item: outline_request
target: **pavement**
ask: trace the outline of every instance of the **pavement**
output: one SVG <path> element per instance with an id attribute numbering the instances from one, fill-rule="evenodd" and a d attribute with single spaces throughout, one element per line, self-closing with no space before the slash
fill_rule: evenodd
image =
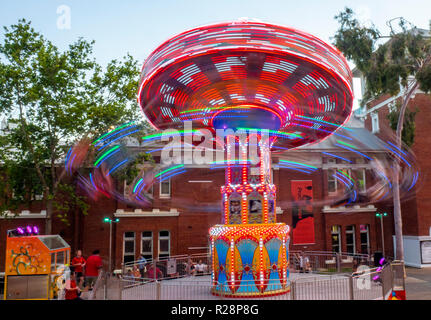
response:
<path id="1" fill-rule="evenodd" d="M 406 277 L 405 281 L 406 289 L 406 300 L 431 300 L 431 268 L 424 268 L 420 269 L 418 268 L 406 267 Z"/>

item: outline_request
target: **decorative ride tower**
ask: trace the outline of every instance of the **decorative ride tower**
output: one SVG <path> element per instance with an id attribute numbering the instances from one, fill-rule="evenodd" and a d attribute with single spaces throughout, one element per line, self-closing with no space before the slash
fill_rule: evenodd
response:
<path id="1" fill-rule="evenodd" d="M 222 224 L 213 226 L 210 230 L 213 293 L 235 297 L 283 294 L 289 290 L 288 269 L 289 225 L 276 222 L 276 189 L 272 181 L 271 166 L 271 153 L 283 152 L 308 144 L 320 141 L 330 135 L 346 122 L 352 111 L 352 76 L 346 61 L 338 50 L 313 36 L 294 29 L 260 22 L 240 21 L 206 26 L 189 30 L 171 38 L 157 48 L 147 59 L 142 70 L 138 96 L 138 101 L 145 116 L 156 129 L 183 129 L 184 123 L 190 121 L 194 130 L 210 130 L 214 135 L 219 130 L 226 130 L 221 139 L 214 139 L 214 143 L 223 145 L 225 158 L 219 164 L 225 169 L 226 183 L 221 189 L 222 197 Z"/>

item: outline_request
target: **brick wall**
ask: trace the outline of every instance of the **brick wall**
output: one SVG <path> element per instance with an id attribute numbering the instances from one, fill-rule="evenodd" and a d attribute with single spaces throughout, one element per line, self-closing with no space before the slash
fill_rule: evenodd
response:
<path id="1" fill-rule="evenodd" d="M 224 184 L 224 170 L 197 169 L 191 169 L 181 175 L 173 177 L 171 181 L 171 199 L 159 199 L 159 184 L 154 185 L 154 199 L 152 208 L 142 208 L 143 211 L 150 211 L 154 208 L 168 211 L 174 207 L 180 212 L 179 216 L 159 217 L 121 217 L 119 223 L 113 224 L 113 242 L 112 253 L 115 267 L 120 268 L 123 254 L 123 238 L 124 232 L 131 231 L 135 232 L 135 253 L 136 259 L 141 251 L 141 232 L 146 231 L 153 231 L 153 257 L 158 255 L 158 231 L 166 230 L 170 232 L 171 255 L 197 253 L 191 247 L 206 247 L 208 243 L 208 229 L 212 226 L 221 222 L 221 199 L 220 186 Z M 106 266 L 108 262 L 109 246 L 109 224 L 103 222 L 103 217 L 112 217 L 118 208 L 128 212 L 133 212 L 133 208 L 115 200 L 102 196 L 96 201 L 89 199 L 90 210 L 87 216 L 82 216 L 78 211 L 76 215 L 71 214 L 71 225 L 67 226 L 55 219 L 53 229 L 55 233 L 59 233 L 72 246 L 72 250 L 82 249 L 85 257 L 89 256 L 93 250 L 99 249 Z M 370 237 L 371 251 L 380 250 L 380 226 L 373 213 L 362 213 L 346 215 L 340 214 L 322 214 L 322 204 L 313 208 L 315 223 L 315 244 L 305 245 L 291 245 L 291 250 L 331 250 L 330 227 L 334 224 L 341 225 L 344 234 L 345 226 L 355 224 L 357 234 L 355 241 L 359 242 L 359 224 L 370 224 Z M 313 197 L 316 204 L 327 197 L 327 175 L 326 170 L 318 169 L 312 175 L 283 169 L 274 171 L 273 177 L 277 188 L 277 199 L 276 206 L 282 209 L 283 213 L 277 216 L 277 221 L 291 225 L 292 219 L 291 198 L 291 180 L 313 180 Z M 390 218 L 386 218 L 385 225 L 385 239 L 387 253 L 391 256 L 393 227 L 389 222 Z M 379 210 L 386 210 L 391 213 L 390 208 L 379 208 Z M 207 180 L 212 182 L 188 182 Z M 366 178 L 367 182 L 371 182 L 371 178 Z M 345 252 L 345 243 L 343 239 L 343 248 Z M 4 268 L 3 263 L 0 270 Z"/>
<path id="2" fill-rule="evenodd" d="M 417 159 L 420 170 L 420 180 L 414 188 L 413 198 L 407 199 L 402 203 L 403 231 L 404 235 L 423 236 L 430 235 L 431 219 L 431 197 L 429 196 L 431 192 L 431 179 L 429 179 L 431 175 L 431 151 L 430 147 L 431 143 L 430 125 L 431 121 L 431 114 L 429 111 L 431 107 L 431 96 L 420 93 L 417 93 L 415 97 L 410 101 L 408 108 L 412 111 L 418 111 L 415 120 L 415 142 L 411 148 Z M 389 110 L 388 106 L 384 106 L 375 111 L 378 112 L 380 132 L 375 134 L 381 138 L 385 139 L 394 135 L 394 131 L 390 129 L 387 117 Z M 388 95 L 385 95 L 369 104 L 370 108 L 374 106 L 388 98 Z M 369 115 L 365 120 L 365 127 L 371 131 L 371 118 Z"/>

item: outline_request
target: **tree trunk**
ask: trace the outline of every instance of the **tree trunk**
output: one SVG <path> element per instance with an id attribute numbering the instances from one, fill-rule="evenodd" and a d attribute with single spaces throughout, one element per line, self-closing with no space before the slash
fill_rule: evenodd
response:
<path id="1" fill-rule="evenodd" d="M 402 231 L 402 219 L 400 197 L 399 182 L 401 166 L 400 165 L 400 160 L 397 159 L 394 163 L 393 195 L 394 215 L 394 221 L 396 244 L 396 259 L 404 262 L 403 232 Z M 399 149 L 403 148 L 402 147 L 402 135 L 405 112 L 407 108 L 409 102 L 412 96 L 418 87 L 418 83 L 415 81 L 404 97 L 403 102 L 400 109 L 399 114 L 396 133 L 396 144 Z"/>
<path id="2" fill-rule="evenodd" d="M 46 205 L 46 219 L 45 234 L 48 235 L 52 234 L 52 224 L 53 206 L 53 201 L 52 199 L 48 199 Z"/>
<path id="3" fill-rule="evenodd" d="M 394 218 L 395 237 L 396 241 L 396 259 L 399 260 L 404 261 L 403 233 L 402 230 L 402 220 L 401 207 L 400 198 L 399 181 L 400 173 L 399 175 L 400 166 L 398 161 L 395 160 L 394 167 L 393 191 Z"/>

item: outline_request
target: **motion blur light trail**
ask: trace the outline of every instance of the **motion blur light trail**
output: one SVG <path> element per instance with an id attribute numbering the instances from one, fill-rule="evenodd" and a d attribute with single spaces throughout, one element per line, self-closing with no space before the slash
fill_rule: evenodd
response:
<path id="1" fill-rule="evenodd" d="M 94 198 L 107 196 L 137 207 L 152 206 L 150 191 L 153 185 L 184 174 L 196 164 L 205 164 L 209 169 L 225 169 L 225 184 L 221 187 L 222 201 L 221 212 L 223 224 L 214 226 L 209 230 L 211 244 L 213 293 L 237 297 L 244 296 L 238 285 L 242 281 L 254 280 L 253 296 L 283 294 L 288 291 L 288 252 L 290 237 L 290 227 L 277 221 L 276 204 L 284 208 L 293 208 L 293 202 L 282 199 L 276 203 L 276 187 L 273 183 L 271 167 L 293 171 L 297 174 L 324 176 L 324 169 L 334 179 L 335 189 L 326 199 L 313 200 L 312 185 L 300 180 L 291 181 L 291 186 L 296 188 L 295 205 L 307 205 L 307 216 L 311 206 L 351 206 L 390 201 L 393 185 L 393 161 L 401 162 L 400 186 L 404 200 L 412 195 L 421 180 L 414 155 L 407 149 L 400 150 L 391 138 L 385 142 L 369 137 L 369 141 L 352 128 L 345 126 L 352 114 L 353 95 L 352 88 L 352 74 L 346 60 L 338 50 L 313 36 L 292 28 L 254 21 L 239 21 L 203 26 L 189 30 L 170 38 L 149 55 L 142 69 L 138 92 L 138 103 L 144 117 L 156 131 L 140 135 L 142 128 L 136 120 L 113 129 L 92 142 L 81 141 L 67 152 L 65 162 L 67 173 L 78 175 L 81 186 Z M 160 156 L 160 163 L 143 162 L 137 167 L 138 175 L 130 177 L 126 190 L 117 190 L 115 186 L 120 185 L 140 157 L 139 150 L 148 155 Z M 186 210 L 193 210 L 194 203 L 188 203 L 186 199 L 178 199 L 174 207 Z M 300 152 L 322 153 L 324 161 L 314 156 L 304 160 L 295 159 Z M 355 171 L 365 167 L 374 178 L 366 181 Z M 298 223 L 300 218 L 292 214 L 293 234 Z M 271 152 L 276 153 L 278 162 L 272 164 Z M 214 210 L 217 206 L 206 203 L 208 210 Z M 130 144 L 132 136 L 134 140 L 135 148 Z M 315 240 L 305 239 L 308 244 Z M 356 159 L 352 165 L 352 154 Z"/>
<path id="2" fill-rule="evenodd" d="M 88 176 L 83 173 L 83 166 L 90 156 L 89 151 L 91 146 L 96 147 L 97 143 L 105 139 L 113 138 L 120 130 L 132 125 L 136 127 L 136 121 L 119 126 L 90 143 L 85 139 L 69 149 L 65 157 L 65 168 L 69 175 L 78 174 L 80 178 L 80 185 L 92 197 L 108 196 L 138 207 L 151 206 L 151 195 L 147 193 L 154 183 L 159 183 L 161 175 L 164 180 L 168 179 L 167 174 L 172 168 L 154 164 L 151 169 L 141 174 L 134 178 L 130 186 L 130 192 L 125 196 L 122 191 L 112 189 L 108 186 L 114 186 L 115 173 L 120 173 L 124 171 L 126 166 L 136 159 L 137 154 L 131 154 L 128 149 L 126 137 L 134 133 L 136 129 L 131 131 L 125 136 L 113 142 L 107 142 L 111 148 L 96 152 L 94 166 Z M 343 171 L 333 174 L 334 178 L 341 182 L 344 188 L 330 199 L 314 200 L 312 205 L 317 206 L 336 204 L 340 205 L 347 204 L 371 204 L 380 201 L 391 201 L 393 172 L 389 165 L 391 161 L 398 160 L 405 164 L 400 183 L 402 198 L 407 199 L 412 196 L 411 192 L 420 181 L 420 173 L 414 156 L 410 150 L 396 148 L 394 140 L 382 142 L 382 146 L 386 151 L 386 162 L 367 153 L 367 141 L 358 141 L 352 132 L 341 126 L 337 132 L 339 139 L 334 140 L 336 149 L 331 149 L 330 152 L 322 151 L 321 153 L 331 159 L 338 159 L 349 163 L 353 162 L 345 156 L 347 151 L 352 152 L 367 160 L 372 166 L 372 175 L 377 182 L 365 189 L 359 188 L 357 179 Z M 155 145 L 164 137 L 177 137 L 191 136 L 200 132 L 199 128 L 191 130 L 178 130 L 178 132 L 169 132 L 161 131 L 141 136 L 141 145 L 149 155 L 164 150 L 176 148 L 181 151 L 184 143 L 176 145 L 166 146 Z M 322 169 L 318 166 L 307 163 L 302 163 L 280 158 L 279 163 L 273 165 L 282 170 L 291 170 L 309 175 L 317 172 Z M 206 165 L 212 170 L 227 168 L 228 160 L 212 161 Z M 250 164 L 250 160 L 230 159 L 231 168 L 240 168 L 246 163 Z M 180 169 L 172 177 L 187 172 L 188 165 L 180 164 L 174 169 Z M 191 209 L 192 205 L 185 199 L 177 205 L 186 209 Z M 290 207 L 291 203 L 281 200 L 282 207 Z M 277 137 L 277 131 L 269 132 L 269 137 Z M 361 200 L 357 197 L 347 198 L 353 193 L 361 195 Z M 214 211 L 217 205 L 202 207 Z M 343 130 L 349 132 L 350 136 L 341 137 Z M 287 148 L 276 150 L 282 156 Z M 192 152 L 201 145 L 190 145 Z M 218 152 L 216 148 L 207 148 L 208 152 Z M 109 161 L 111 156 L 117 159 Z M 249 128 L 240 128 L 244 130 L 252 130 Z M 321 130 L 319 127 L 312 130 Z M 343 142 L 340 138 L 348 140 Z M 341 202 L 344 198 L 346 202 Z"/>

